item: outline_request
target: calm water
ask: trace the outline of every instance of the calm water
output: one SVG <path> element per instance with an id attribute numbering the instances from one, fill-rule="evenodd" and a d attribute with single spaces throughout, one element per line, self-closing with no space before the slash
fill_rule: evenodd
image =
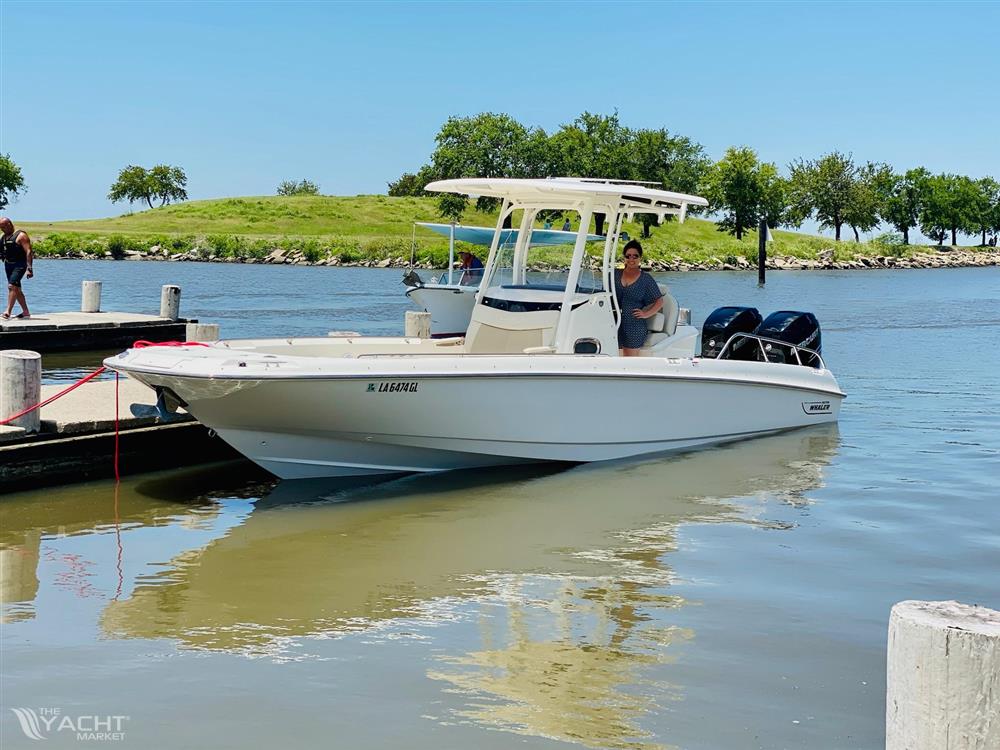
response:
<path id="1" fill-rule="evenodd" d="M 103 482 L 0 499 L 0 560 L 2 564 L 2 748 L 32 747 L 9 708 L 58 709 L 61 716 L 124 715 L 125 745 L 138 747 L 553 748 L 877 748 L 883 744 L 885 639 L 889 608 L 902 599 L 955 599 L 1000 608 L 1000 269 L 938 271 L 773 274 L 762 291 L 751 274 L 688 274 L 668 279 L 698 323 L 718 304 L 751 303 L 765 313 L 787 307 L 813 310 L 824 325 L 824 354 L 848 394 L 839 428 L 803 431 L 676 457 L 599 465 L 459 473 L 362 486 L 274 482 L 241 464 L 129 478 L 118 490 Z M 405 308 L 397 271 L 186 264 L 43 262 L 29 292 L 38 312 L 76 305 L 81 278 L 104 279 L 106 308 L 156 311 L 161 283 L 183 285 L 182 313 L 222 324 L 223 335 L 322 334 L 331 329 L 398 333 Z M 79 746 L 73 733 L 50 733 L 47 747 Z M 56 374 L 74 363 L 45 363 Z"/>

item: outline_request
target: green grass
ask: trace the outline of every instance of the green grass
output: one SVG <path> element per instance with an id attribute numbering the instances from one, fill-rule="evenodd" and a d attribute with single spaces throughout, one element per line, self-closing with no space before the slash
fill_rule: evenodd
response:
<path id="1" fill-rule="evenodd" d="M 173 252 L 194 251 L 205 257 L 213 254 L 247 259 L 264 257 L 272 248 L 297 249 L 313 260 L 333 255 L 345 262 L 409 257 L 414 221 L 441 221 L 434 198 L 364 195 L 350 197 L 314 196 L 230 198 L 188 202 L 111 218 L 77 221 L 27 223 L 23 226 L 37 243 L 39 255 L 61 253 L 72 249 L 84 254 L 103 254 L 109 246 L 143 250 L 156 244 Z M 717 230 L 715 223 L 692 217 L 682 225 L 674 220 L 652 229 L 652 237 L 643 241 L 646 259 L 702 263 L 714 258 L 725 263 L 741 256 L 754 261 L 757 251 L 757 233 L 751 233 L 740 240 Z M 821 249 L 834 247 L 836 260 L 846 260 L 859 255 L 895 255 L 903 258 L 925 248 L 863 244 L 777 230 L 768 254 L 814 259 Z M 447 259 L 447 240 L 426 230 L 417 230 L 417 258 L 442 265 Z M 465 225 L 495 226 L 496 214 L 484 214 L 470 208 L 462 218 Z M 560 251 L 543 252 L 538 259 L 558 263 L 563 255 Z M 625 225 L 631 237 L 639 237 L 641 228 L 637 223 Z"/>

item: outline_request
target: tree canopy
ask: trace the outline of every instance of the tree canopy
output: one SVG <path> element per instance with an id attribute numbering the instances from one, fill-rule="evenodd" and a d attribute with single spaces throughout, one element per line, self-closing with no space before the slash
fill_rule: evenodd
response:
<path id="1" fill-rule="evenodd" d="M 114 202 L 124 201 L 133 202 L 143 200 L 153 209 L 153 200 L 159 200 L 161 207 L 175 200 L 187 200 L 186 185 L 187 179 L 184 171 L 180 167 L 165 165 L 158 165 L 148 170 L 141 166 L 129 165 L 120 171 L 117 179 L 109 190 L 108 199 Z"/>
<path id="2" fill-rule="evenodd" d="M 950 232 L 952 245 L 957 245 L 957 233 L 973 234 L 978 230 L 973 211 L 979 197 L 979 190 L 975 182 L 968 177 L 951 174 L 940 174 L 927 179 L 920 219 L 921 232 L 941 244 Z"/>
<path id="3" fill-rule="evenodd" d="M 840 241 L 844 225 L 851 227 L 856 241 L 884 221 L 902 233 L 904 243 L 910 243 L 910 230 L 918 227 L 938 243 L 950 232 L 955 243 L 957 234 L 980 234 L 985 244 L 987 232 L 1000 232 L 1000 185 L 989 177 L 978 180 L 950 175 L 932 177 L 922 166 L 897 174 L 886 164 L 875 162 L 856 163 L 851 155 L 834 150 L 814 160 L 798 159 L 788 165 L 787 179 L 774 163 L 762 162 L 749 146 L 731 147 L 717 163 L 708 159 L 701 144 L 665 129 L 628 128 L 617 115 L 585 112 L 548 135 L 542 128 L 526 126 L 508 115 L 486 112 L 466 117 L 450 117 L 439 130 L 430 163 L 387 184 L 390 196 L 426 196 L 425 186 L 433 180 L 466 177 L 521 177 L 574 176 L 643 181 L 680 193 L 702 193 L 710 202 L 709 212 L 717 212 L 719 228 L 741 238 L 763 219 L 769 227 L 798 226 L 811 216 Z M 439 212 L 448 219 L 459 220 L 468 204 L 463 196 L 438 196 Z M 638 215 L 646 237 L 657 216 Z M 481 197 L 476 204 L 482 211 L 495 208 L 496 200 Z M 604 217 L 595 213 L 595 231 L 602 233 Z M 555 219 L 561 212 L 549 211 L 544 218 Z"/>
<path id="4" fill-rule="evenodd" d="M 909 229 L 919 226 L 920 214 L 927 187 L 926 183 L 931 174 L 923 167 L 908 170 L 902 175 L 890 172 L 881 174 L 877 188 L 881 195 L 880 215 L 882 219 L 902 233 L 904 244 L 909 244 Z"/>
<path id="5" fill-rule="evenodd" d="M 978 192 L 970 202 L 969 213 L 970 228 L 978 230 L 981 234 L 981 244 L 985 246 L 987 242 L 986 236 L 988 232 L 997 230 L 1000 225 L 1000 184 L 989 176 L 974 182 Z"/>
<path id="6" fill-rule="evenodd" d="M 783 180 L 778 176 L 775 164 L 761 164 L 754 150 L 746 146 L 729 148 L 723 157 L 706 171 L 700 187 L 701 193 L 709 202 L 714 210 L 723 212 L 718 224 L 719 231 L 726 231 L 740 239 L 749 230 L 754 229 L 762 218 L 767 219 L 769 226 L 775 227 L 782 222 L 785 201 Z"/>
<path id="7" fill-rule="evenodd" d="M 560 176 L 598 177 L 650 181 L 672 190 L 693 193 L 709 163 L 702 147 L 687 137 L 672 135 L 665 129 L 631 129 L 622 125 L 617 114 L 602 115 L 585 112 L 549 136 L 542 128 L 525 126 L 508 115 L 485 112 L 471 117 L 451 117 L 439 130 L 430 163 L 415 173 L 406 173 L 389 185 L 389 195 L 420 195 L 431 180 L 465 177 L 537 177 Z M 460 218 L 465 202 L 441 196 L 438 207 L 443 215 L 455 219 Z M 495 205 L 495 199 L 479 198 L 477 208 L 490 211 Z M 654 218 L 643 217 L 647 228 Z M 603 217 L 596 217 L 599 232 Z"/>
<path id="8" fill-rule="evenodd" d="M 293 180 L 287 181 L 283 181 L 278 185 L 276 193 L 280 196 L 319 195 L 319 186 L 307 179 L 303 179 L 297 182 Z"/>
<path id="9" fill-rule="evenodd" d="M 816 160 L 797 159 L 790 166 L 791 175 L 789 183 L 792 214 L 798 220 L 814 215 L 821 227 L 834 229 L 836 242 L 840 240 L 842 227 L 846 220 L 845 215 L 855 196 L 855 185 L 858 175 L 858 169 L 851 156 L 834 151 Z"/>
<path id="10" fill-rule="evenodd" d="M 0 209 L 6 208 L 11 199 L 16 199 L 26 188 L 21 169 L 11 158 L 9 154 L 0 154 Z"/>

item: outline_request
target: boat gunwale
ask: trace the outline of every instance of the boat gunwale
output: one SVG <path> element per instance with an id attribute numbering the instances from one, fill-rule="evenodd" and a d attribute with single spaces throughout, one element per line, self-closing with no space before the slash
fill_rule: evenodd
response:
<path id="1" fill-rule="evenodd" d="M 256 376 L 248 373 L 222 376 L 135 367 L 122 367 L 107 365 L 113 369 L 122 371 L 128 374 L 132 373 L 201 380 L 228 380 L 282 382 L 311 381 L 375 380 L 430 379 L 511 379 L 561 377 L 598 379 L 611 378 L 635 380 L 654 380 L 703 383 L 708 382 L 801 391 L 845 399 L 847 394 L 839 390 L 829 390 L 806 385 L 788 384 L 767 381 L 706 376 L 696 377 L 666 373 L 636 373 L 545 371 L 514 373 L 480 372 L 460 373 L 355 373 L 349 374 L 305 373 L 292 376 L 274 373 L 262 373 Z M 798 365 L 783 365 L 790 367 L 802 367 Z M 520 355 L 525 356 L 551 356 L 547 355 Z M 606 355 L 583 355 L 596 357 Z"/>

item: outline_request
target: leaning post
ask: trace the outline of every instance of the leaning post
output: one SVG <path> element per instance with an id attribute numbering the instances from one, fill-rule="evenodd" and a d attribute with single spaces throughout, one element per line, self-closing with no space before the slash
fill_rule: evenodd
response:
<path id="1" fill-rule="evenodd" d="M 1000 611 L 953 601 L 932 602 L 911 600 L 898 603 L 891 610 L 888 632 L 886 719 L 886 750 L 987 750 L 1000 747 Z"/>
<path id="2" fill-rule="evenodd" d="M 86 313 L 95 313 L 100 312 L 102 287 L 102 281 L 92 281 L 84 280 L 82 283 L 82 291 L 81 312 Z"/>
<path id="3" fill-rule="evenodd" d="M 163 285 L 161 292 L 160 317 L 176 321 L 179 317 L 179 313 L 181 292 L 181 287 L 174 285 Z"/>
<path id="4" fill-rule="evenodd" d="M 761 219 L 758 228 L 758 285 L 764 285 L 766 280 L 766 267 L 767 255 L 766 246 L 768 229 L 766 219 Z"/>
<path id="5" fill-rule="evenodd" d="M 41 355 L 33 351 L 12 349 L 0 351 L 0 420 L 6 419 L 41 401 Z M 38 432 L 40 428 L 40 410 L 36 409 L 11 422 L 10 426 L 21 427 L 29 433 Z"/>

